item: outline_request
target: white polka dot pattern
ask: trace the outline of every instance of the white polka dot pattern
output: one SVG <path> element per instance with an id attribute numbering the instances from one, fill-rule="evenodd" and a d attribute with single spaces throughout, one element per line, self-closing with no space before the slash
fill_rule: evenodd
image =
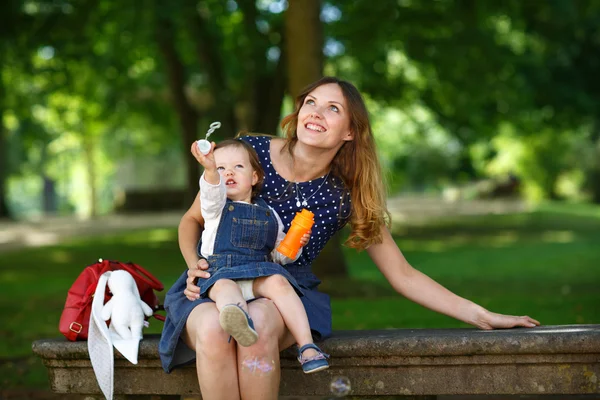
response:
<path id="1" fill-rule="evenodd" d="M 304 198 L 308 199 L 308 209 L 315 214 L 315 223 L 312 229 L 312 235 L 308 245 L 304 247 L 302 255 L 293 265 L 311 265 L 330 238 L 348 222 L 351 210 L 350 205 L 350 193 L 344 187 L 340 180 L 331 176 L 323 176 L 307 182 L 301 182 L 297 184 Z M 272 207 L 276 210 L 281 217 L 286 233 L 295 214 L 303 208 L 297 206 L 296 185 L 280 176 L 272 165 L 270 157 L 270 136 L 246 136 L 242 138 L 255 148 L 265 173 L 265 179 L 261 193 L 261 197 Z"/>

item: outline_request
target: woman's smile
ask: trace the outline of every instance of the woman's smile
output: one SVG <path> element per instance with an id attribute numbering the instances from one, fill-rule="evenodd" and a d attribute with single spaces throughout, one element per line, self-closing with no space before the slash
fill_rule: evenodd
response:
<path id="1" fill-rule="evenodd" d="M 315 123 L 307 123 L 305 126 L 308 130 L 313 131 L 320 132 L 324 132 L 327 130 L 323 126 Z"/>

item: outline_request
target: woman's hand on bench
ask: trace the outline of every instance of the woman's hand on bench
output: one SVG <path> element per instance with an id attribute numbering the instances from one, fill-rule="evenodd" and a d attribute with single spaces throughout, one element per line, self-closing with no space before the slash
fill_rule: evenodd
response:
<path id="1" fill-rule="evenodd" d="M 517 327 L 532 327 L 539 326 L 540 322 L 528 316 L 514 316 L 495 313 L 484 309 L 482 313 L 478 316 L 477 320 L 473 322 L 473 325 L 481 329 L 488 330 L 500 328 L 503 329 Z"/>

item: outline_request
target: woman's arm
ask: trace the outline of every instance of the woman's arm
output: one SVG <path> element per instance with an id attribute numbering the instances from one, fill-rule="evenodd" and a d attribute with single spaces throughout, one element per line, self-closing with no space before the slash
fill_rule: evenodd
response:
<path id="1" fill-rule="evenodd" d="M 188 268 L 189 269 L 196 268 L 197 263 L 199 258 L 197 254 L 197 246 L 204 224 L 204 220 L 201 213 L 200 202 L 200 194 L 199 192 L 191 206 L 181 218 L 178 229 L 178 239 L 180 250 Z"/>
<path id="2" fill-rule="evenodd" d="M 383 239 L 382 243 L 373 245 L 368 248 L 367 252 L 394 289 L 407 298 L 429 309 L 452 317 L 475 326 L 481 329 L 506 328 L 517 326 L 532 327 L 540 324 L 539 322 L 527 316 L 518 317 L 493 313 L 478 305 L 453 293 L 410 265 L 394 241 L 386 227 L 382 227 L 382 233 Z"/>
<path id="3" fill-rule="evenodd" d="M 191 206 L 181 219 L 178 230 L 178 238 L 180 250 L 188 268 L 187 286 L 183 294 L 191 301 L 199 298 L 200 288 L 195 284 L 198 278 L 209 278 L 210 274 L 204 270 L 208 269 L 208 264 L 205 259 L 200 259 L 197 254 L 197 246 L 204 224 L 200 209 L 200 198 L 198 194 Z"/>

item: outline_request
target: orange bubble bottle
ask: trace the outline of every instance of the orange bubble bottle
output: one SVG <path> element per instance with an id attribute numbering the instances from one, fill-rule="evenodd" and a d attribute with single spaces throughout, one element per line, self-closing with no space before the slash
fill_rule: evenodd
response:
<path id="1" fill-rule="evenodd" d="M 314 223 L 314 214 L 310 211 L 306 209 L 302 209 L 302 211 L 297 213 L 292 222 L 289 230 L 277 249 L 283 255 L 291 259 L 295 258 L 301 246 L 300 241 L 303 235 L 311 230 Z"/>

